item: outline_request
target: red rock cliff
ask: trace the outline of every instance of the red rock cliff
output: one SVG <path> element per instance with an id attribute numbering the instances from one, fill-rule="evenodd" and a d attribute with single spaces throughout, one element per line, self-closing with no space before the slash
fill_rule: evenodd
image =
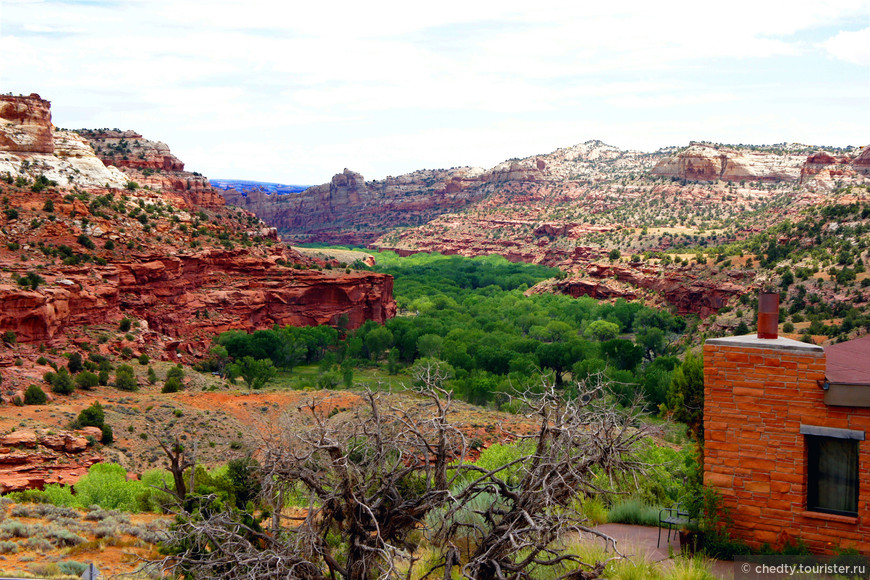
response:
<path id="1" fill-rule="evenodd" d="M 8 96 L 0 95 L 0 151 L 18 153 L 41 153 L 50 154 L 54 152 L 53 128 L 51 120 L 50 103 L 34 93 L 29 96 Z"/>
<path id="2" fill-rule="evenodd" d="M 296 270 L 277 265 L 278 257 L 289 258 L 289 250 L 277 249 L 271 258 L 254 257 L 248 250 L 223 251 L 213 250 L 190 255 L 164 255 L 140 256 L 135 260 L 113 263 L 101 268 L 67 268 L 63 275 L 35 291 L 28 291 L 8 284 L 0 286 L 0 328 L 16 332 L 18 340 L 24 342 L 47 341 L 53 339 L 67 327 L 118 320 L 126 313 L 148 321 L 149 329 L 182 339 L 204 339 L 228 329 L 256 330 L 278 325 L 304 325 L 337 324 L 342 316 L 347 316 L 349 328 L 356 328 L 369 319 L 382 323 L 396 313 L 396 305 L 392 295 L 392 276 L 363 272 L 335 274 L 313 270 Z M 94 273 L 102 280 L 95 284 Z"/>

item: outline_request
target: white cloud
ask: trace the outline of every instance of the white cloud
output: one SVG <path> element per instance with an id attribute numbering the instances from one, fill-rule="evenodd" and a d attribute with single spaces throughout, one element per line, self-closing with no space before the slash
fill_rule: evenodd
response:
<path id="1" fill-rule="evenodd" d="M 833 57 L 855 64 L 870 66 L 870 28 L 866 28 L 858 31 L 844 31 L 840 32 L 835 36 L 821 43 L 820 46 L 826 50 Z"/>
<path id="2" fill-rule="evenodd" d="M 4 91 L 37 92 L 54 102 L 55 120 L 60 126 L 128 126 L 169 144 L 192 168 L 216 176 L 318 182 L 347 166 L 378 176 L 420 166 L 497 162 L 530 149 L 540 152 L 591 138 L 637 134 L 624 142 L 666 144 L 662 139 L 686 136 L 667 127 L 690 125 L 724 112 L 733 131 L 758 134 L 748 121 L 763 110 L 765 122 L 784 131 L 805 111 L 818 110 L 835 95 L 868 93 L 870 82 L 847 67 L 868 64 L 869 29 L 855 31 L 853 21 L 870 13 L 868 0 L 821 0 L 799 7 L 784 1 L 735 0 L 726 6 L 684 1 L 587 3 L 574 0 L 446 0 L 433 5 L 394 0 L 320 2 L 123 0 L 114 4 L 2 0 L 0 83 Z M 819 126 L 844 127 L 839 120 L 859 117 L 859 106 L 848 101 L 815 121 Z M 797 70 L 821 51 L 838 59 L 823 71 Z M 821 71 L 828 75 L 822 93 L 803 86 Z M 785 106 L 777 102 L 798 95 L 802 102 Z M 688 138 L 707 138 L 697 130 Z M 797 124 L 808 131 L 812 121 Z"/>

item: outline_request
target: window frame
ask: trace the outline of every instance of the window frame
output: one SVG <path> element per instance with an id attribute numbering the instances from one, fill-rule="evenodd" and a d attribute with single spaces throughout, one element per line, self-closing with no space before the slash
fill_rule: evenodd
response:
<path id="1" fill-rule="evenodd" d="M 861 449 L 860 442 L 865 440 L 865 435 L 863 431 L 806 425 L 801 425 L 800 432 L 804 436 L 806 449 L 806 488 L 805 498 L 807 511 L 851 517 L 857 517 L 860 497 L 860 455 Z M 831 441 L 835 440 L 841 442 L 845 445 L 854 445 L 848 451 L 850 455 L 854 455 L 855 465 L 851 466 L 854 474 L 854 480 L 845 483 L 846 487 L 854 490 L 854 511 L 848 511 L 831 508 L 819 505 L 819 460 L 820 452 L 819 445 L 826 440 Z"/>

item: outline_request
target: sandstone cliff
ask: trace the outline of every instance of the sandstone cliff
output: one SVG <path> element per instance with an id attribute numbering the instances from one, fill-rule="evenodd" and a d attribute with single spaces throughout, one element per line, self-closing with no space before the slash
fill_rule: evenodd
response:
<path id="1" fill-rule="evenodd" d="M 42 176 L 57 183 L 59 187 L 69 188 L 76 187 L 86 188 L 101 187 L 123 188 L 127 182 L 127 178 L 115 168 L 107 168 L 95 155 L 88 142 L 74 132 L 57 130 L 51 123 L 50 103 L 33 94 L 27 97 L 0 96 L 0 175 L 7 174 L 14 177 L 24 177 L 30 180 Z"/>

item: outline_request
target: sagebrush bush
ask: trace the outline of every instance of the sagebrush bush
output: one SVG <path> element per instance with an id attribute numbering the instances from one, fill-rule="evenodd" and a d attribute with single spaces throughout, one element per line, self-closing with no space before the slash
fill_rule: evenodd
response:
<path id="1" fill-rule="evenodd" d="M 659 519 L 659 508 L 648 505 L 638 498 L 627 498 L 616 503 L 611 507 L 608 513 L 608 522 L 613 523 L 620 523 L 638 525 L 657 526 Z"/>
<path id="2" fill-rule="evenodd" d="M 0 554 L 18 553 L 19 549 L 18 543 L 11 541 L 0 541 Z"/>

